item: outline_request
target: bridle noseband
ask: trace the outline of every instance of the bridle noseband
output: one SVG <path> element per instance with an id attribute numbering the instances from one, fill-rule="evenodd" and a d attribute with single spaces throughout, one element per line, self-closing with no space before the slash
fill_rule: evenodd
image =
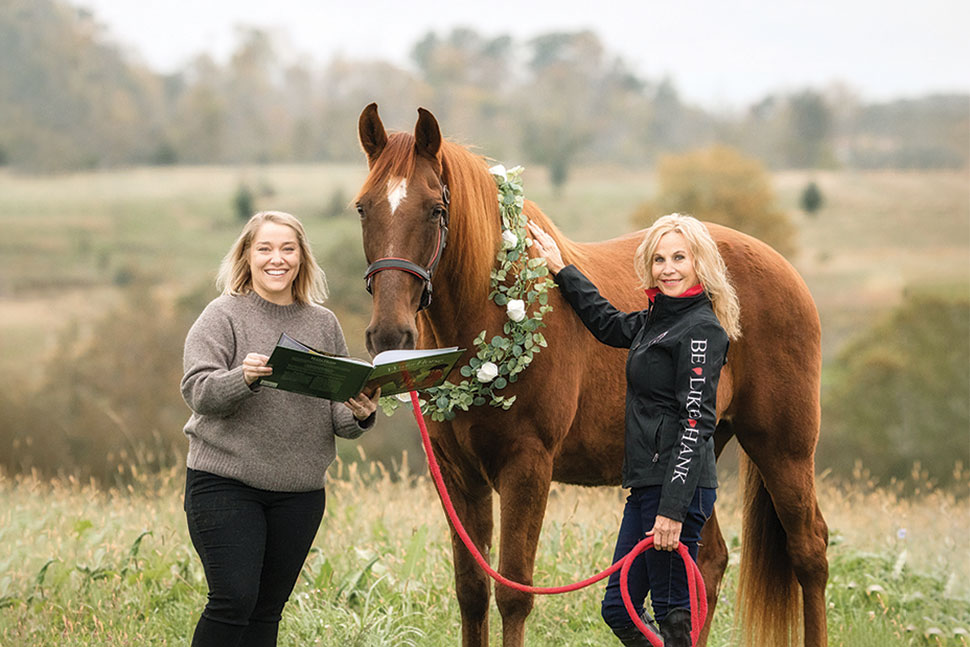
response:
<path id="1" fill-rule="evenodd" d="M 444 204 L 444 214 L 439 217 L 437 240 L 434 252 L 427 267 L 423 267 L 407 259 L 395 257 L 384 257 L 375 261 L 368 266 L 364 276 L 367 292 L 373 295 L 372 284 L 374 275 L 385 270 L 392 269 L 407 272 L 415 276 L 424 284 L 417 311 L 425 310 L 431 303 L 432 297 L 432 277 L 440 261 L 447 242 L 449 219 L 450 194 L 447 185 L 441 184 L 442 200 Z"/>

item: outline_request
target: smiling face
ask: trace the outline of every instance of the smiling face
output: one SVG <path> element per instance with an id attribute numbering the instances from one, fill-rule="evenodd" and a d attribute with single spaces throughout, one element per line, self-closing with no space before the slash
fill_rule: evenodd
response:
<path id="1" fill-rule="evenodd" d="M 249 254 L 249 263 L 252 280 L 252 286 L 256 293 L 264 299 L 278 305 L 288 305 L 294 302 L 292 285 L 299 271 L 302 258 L 297 232 L 289 226 L 267 221 L 260 226 L 253 238 Z"/>
<path id="2" fill-rule="evenodd" d="M 699 280 L 694 267 L 694 259 L 687 241 L 683 235 L 675 231 L 670 231 L 661 237 L 651 258 L 651 271 L 654 282 L 663 294 L 673 297 L 680 296 L 690 288 L 698 284 Z"/>

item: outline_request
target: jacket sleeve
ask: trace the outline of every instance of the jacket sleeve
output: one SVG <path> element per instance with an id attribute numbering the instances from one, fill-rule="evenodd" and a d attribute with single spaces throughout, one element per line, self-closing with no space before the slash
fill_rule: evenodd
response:
<path id="1" fill-rule="evenodd" d="M 183 356 L 184 373 L 180 386 L 183 398 L 192 411 L 201 415 L 224 417 L 233 413 L 241 402 L 255 394 L 246 383 L 241 366 L 231 367 L 235 352 L 235 337 L 228 314 L 210 305 L 199 317 L 187 334 Z"/>
<path id="2" fill-rule="evenodd" d="M 704 322 L 691 327 L 678 344 L 675 384 L 675 393 L 679 408 L 677 439 L 668 463 L 657 514 L 683 522 L 699 481 L 705 446 L 713 436 L 716 424 L 716 395 L 720 372 L 726 358 L 728 339 L 722 328 L 714 322 Z"/>
<path id="3" fill-rule="evenodd" d="M 373 426 L 376 420 L 376 412 L 371 414 L 367 419 L 359 421 L 355 418 L 350 410 L 341 402 L 329 401 L 331 409 L 331 418 L 335 435 L 343 438 L 354 439 L 362 435 L 364 431 Z M 346 357 L 349 353 L 341 327 L 335 316 L 331 316 L 332 333 L 334 337 L 334 343 L 335 353 Z"/>
<path id="4" fill-rule="evenodd" d="M 620 348 L 629 348 L 644 323 L 644 312 L 627 313 L 619 310 L 610 304 L 599 292 L 595 285 L 573 265 L 568 265 L 558 272 L 555 279 L 562 295 L 571 306 L 589 331 L 603 344 Z"/>

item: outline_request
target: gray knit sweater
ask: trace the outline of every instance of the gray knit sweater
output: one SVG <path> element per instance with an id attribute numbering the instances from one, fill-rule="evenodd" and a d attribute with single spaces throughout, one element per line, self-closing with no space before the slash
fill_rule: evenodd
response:
<path id="1" fill-rule="evenodd" d="M 187 467 L 231 478 L 260 489 L 295 492 L 324 488 L 326 470 L 335 457 L 335 434 L 345 438 L 357 438 L 374 420 L 374 416 L 359 424 L 344 404 L 269 388 L 249 387 L 243 378 L 242 361 L 251 352 L 270 355 L 282 331 L 318 350 L 347 355 L 347 346 L 336 317 L 328 308 L 311 304 L 275 305 L 252 292 L 238 296 L 223 295 L 210 302 L 187 334 L 184 351 L 184 376 L 180 384 L 183 397 L 193 413 L 183 429 L 189 440 Z"/>

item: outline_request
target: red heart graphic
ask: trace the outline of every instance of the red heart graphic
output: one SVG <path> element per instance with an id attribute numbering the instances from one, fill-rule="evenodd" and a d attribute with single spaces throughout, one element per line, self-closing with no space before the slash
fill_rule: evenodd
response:
<path id="1" fill-rule="evenodd" d="M 702 375 L 702 368 L 700 367 L 694 367 L 696 368 L 692 369 L 695 374 L 698 375 Z"/>
<path id="2" fill-rule="evenodd" d="M 693 429 L 696 425 L 696 420 L 692 419 L 690 419 L 689 418 L 688 423 Z"/>

